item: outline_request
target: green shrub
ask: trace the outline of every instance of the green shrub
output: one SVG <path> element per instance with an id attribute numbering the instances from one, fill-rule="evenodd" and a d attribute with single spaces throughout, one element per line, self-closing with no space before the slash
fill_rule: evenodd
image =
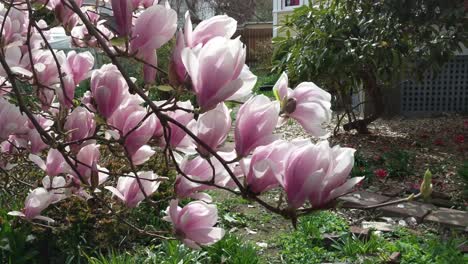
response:
<path id="1" fill-rule="evenodd" d="M 401 150 L 395 150 L 385 153 L 384 153 L 382 157 L 384 161 L 384 164 L 389 172 L 389 177 L 397 177 L 399 178 L 408 176 L 413 174 L 414 167 L 413 166 L 414 159 L 414 155 L 413 155 L 407 151 Z"/>
<path id="2" fill-rule="evenodd" d="M 0 208 L 0 263 L 25 264 L 34 262 L 39 253 L 35 247 L 36 242 L 34 237 L 31 233 L 31 228 L 25 224 L 15 228 L 12 223 L 13 217 L 7 216 L 7 212 Z"/>

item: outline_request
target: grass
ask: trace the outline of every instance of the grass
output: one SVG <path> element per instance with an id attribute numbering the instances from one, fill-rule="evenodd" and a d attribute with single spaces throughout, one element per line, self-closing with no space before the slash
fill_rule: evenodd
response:
<path id="1" fill-rule="evenodd" d="M 274 98 L 274 94 L 271 90 L 263 91 L 259 88 L 265 85 L 274 85 L 278 79 L 279 75 L 275 73 L 271 73 L 270 71 L 266 70 L 255 69 L 251 69 L 253 73 L 258 77 L 257 82 L 254 88 L 253 89 L 253 93 L 256 94 L 263 94 L 271 98 Z"/>
<path id="2" fill-rule="evenodd" d="M 326 233 L 334 233 L 341 234 L 345 233 L 348 228 L 346 221 L 342 218 L 331 212 L 321 212 L 300 218 L 299 220 L 298 229 L 290 233 L 282 234 L 277 238 L 276 245 L 280 249 L 280 254 L 286 263 L 320 263 L 325 259 L 329 259 L 334 256 L 322 246 L 321 239 L 322 235 Z"/>
<path id="3" fill-rule="evenodd" d="M 159 245 L 155 246 L 150 246 L 146 248 L 140 248 L 131 253 L 127 252 L 119 252 L 111 251 L 107 254 L 100 253 L 93 257 L 87 257 L 88 263 L 93 264 L 131 264 L 135 263 L 156 264 L 190 264 L 207 263 L 246 264 L 252 264 L 261 263 L 256 253 L 256 249 L 249 243 L 245 243 L 235 236 L 227 235 L 223 240 L 210 247 L 206 247 L 199 251 L 192 250 L 186 247 L 177 241 L 166 241 Z"/>
<path id="4" fill-rule="evenodd" d="M 394 232 L 381 235 L 372 234 L 368 240 L 362 240 L 348 233 L 346 220 L 331 212 L 322 212 L 305 218 L 299 223 L 298 230 L 291 233 L 281 235 L 277 240 L 276 245 L 279 249 L 282 257 L 286 263 L 312 263 L 335 262 L 358 263 L 388 263 L 391 253 L 396 252 L 401 253 L 401 264 L 447 263 L 458 264 L 467 263 L 468 257 L 463 255 L 457 248 L 464 240 L 456 236 L 448 240 L 441 240 L 438 235 L 428 232 L 417 235 L 403 228 L 398 229 Z M 326 233 L 336 234 L 340 236 L 331 246 L 326 246 L 320 238 Z"/>

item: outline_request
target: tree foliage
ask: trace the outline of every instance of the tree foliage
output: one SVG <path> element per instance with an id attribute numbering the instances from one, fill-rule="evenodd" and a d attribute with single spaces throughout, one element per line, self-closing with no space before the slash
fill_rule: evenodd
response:
<path id="1" fill-rule="evenodd" d="M 424 71 L 438 69 L 453 56 L 455 52 L 460 50 L 463 41 L 467 47 L 467 21 L 463 7 L 463 1 L 427 0 L 412 1 L 408 0 L 389 1 L 359 0 L 330 0 L 321 2 L 317 5 L 311 4 L 295 9 L 292 15 L 286 18 L 282 30 L 286 35 L 275 39 L 275 64 L 278 71 L 286 70 L 293 81 L 314 80 L 330 90 L 338 93 L 343 100 L 349 99 L 351 91 L 361 85 L 374 105 L 374 113 L 366 117 L 363 123 L 355 122 L 346 128 L 351 129 L 355 128 L 363 132 L 367 131 L 366 126 L 383 112 L 382 95 L 406 73 L 414 77 L 421 77 Z"/>

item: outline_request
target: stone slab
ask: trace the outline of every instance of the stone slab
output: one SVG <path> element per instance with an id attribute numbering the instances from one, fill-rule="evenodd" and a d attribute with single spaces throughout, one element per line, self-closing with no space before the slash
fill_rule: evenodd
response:
<path id="1" fill-rule="evenodd" d="M 407 217 L 411 216 L 416 218 L 417 221 L 421 221 L 430 211 L 438 209 L 437 207 L 431 204 L 427 204 L 415 201 L 407 202 L 391 205 L 377 209 L 377 211 L 382 212 L 385 216 L 402 217 Z"/>
<path id="2" fill-rule="evenodd" d="M 366 228 L 362 228 L 358 226 L 351 226 L 349 229 L 350 233 L 362 240 L 366 241 L 369 239 L 370 235 L 370 230 Z"/>
<path id="3" fill-rule="evenodd" d="M 385 202 L 389 200 L 390 198 L 383 195 L 378 194 L 365 191 L 357 191 L 338 198 L 338 200 L 343 202 L 348 206 L 365 206 L 377 204 Z"/>
<path id="4" fill-rule="evenodd" d="M 377 231 L 387 232 L 391 232 L 395 230 L 395 226 L 391 224 L 384 222 L 371 222 L 363 221 L 362 223 L 362 227 L 365 229 L 373 229 Z"/>
<path id="5" fill-rule="evenodd" d="M 468 229 L 468 212 L 445 208 L 440 208 L 433 211 L 425 217 L 423 221 L 433 223 L 440 224 L 446 226 L 461 228 Z"/>

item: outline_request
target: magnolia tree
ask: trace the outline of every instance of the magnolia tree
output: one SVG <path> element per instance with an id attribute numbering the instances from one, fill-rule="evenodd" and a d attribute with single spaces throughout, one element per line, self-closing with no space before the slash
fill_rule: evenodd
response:
<path id="1" fill-rule="evenodd" d="M 316 144 L 307 139 L 281 140 L 273 131 L 289 118 L 296 119 L 311 136 L 324 137 L 327 133 L 320 125 L 330 120 L 330 94 L 311 83 L 302 83 L 293 90 L 288 87 L 287 75 L 282 75 L 275 87 L 276 102 L 262 95 L 251 95 L 256 78 L 245 64 L 246 50 L 239 38 L 233 39 L 237 22 L 228 16 L 215 16 L 194 26 L 186 14 L 184 29 L 177 29 L 177 15 L 168 5 L 149 0 L 115 0 L 109 2 L 116 22 L 112 24 L 100 19 L 99 6 L 83 6 L 82 0 L 10 0 L 0 6 L 1 35 L 0 50 L 0 113 L 1 171 L 5 178 L 28 184 L 14 175 L 16 164 L 29 162 L 44 171 L 41 184 L 30 185 L 23 208 L 8 213 L 28 221 L 53 224 L 54 220 L 47 216 L 47 208 L 66 199 L 94 199 L 98 205 L 112 212 L 124 223 L 144 234 L 162 238 L 177 238 L 193 249 L 214 243 L 222 238 L 225 231 L 217 225 L 217 210 L 206 190 L 221 189 L 258 203 L 270 211 L 292 220 L 294 224 L 299 216 L 315 211 L 334 207 L 334 199 L 351 191 L 361 178 L 348 179 L 353 163 L 354 149 L 337 146 L 331 147 L 326 139 Z M 117 206 L 136 208 L 141 202 L 158 203 L 152 198 L 161 182 L 173 180 L 174 192 L 164 219 L 172 223 L 173 230 L 148 231 L 127 221 L 113 209 Z M 62 26 L 78 47 L 91 47 L 108 57 L 112 63 L 96 67 L 93 55 L 89 52 L 65 52 L 52 49 L 48 32 L 52 26 L 37 18 L 38 10 L 56 13 L 54 25 Z M 166 74 L 171 83 L 163 85 L 172 95 L 165 101 L 152 101 L 147 92 L 156 85 L 156 74 Z M 175 36 L 177 41 L 170 58 L 170 70 L 160 69 L 157 64 L 157 50 Z M 138 85 L 134 76 L 129 76 L 119 58 L 131 59 L 143 65 L 144 85 Z M 166 167 L 177 172 L 176 178 L 156 174 L 148 160 L 160 156 Z M 274 189 L 282 194 L 280 201 L 274 204 L 263 199 L 261 194 Z M 89 79 L 89 91 L 78 97 L 74 89 Z M 227 104 L 228 100 L 241 105 L 233 121 Z M 112 158 L 123 163 L 122 169 L 106 168 L 105 163 Z M 233 129 L 235 145 L 230 147 L 223 144 Z M 182 208 L 178 199 L 192 199 Z"/>

